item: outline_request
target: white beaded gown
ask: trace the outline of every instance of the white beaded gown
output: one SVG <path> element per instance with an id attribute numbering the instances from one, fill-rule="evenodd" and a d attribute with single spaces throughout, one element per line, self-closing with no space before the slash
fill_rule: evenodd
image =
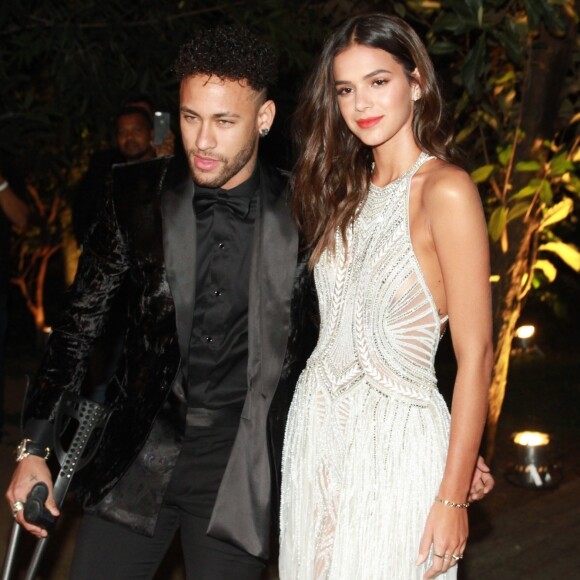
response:
<path id="1" fill-rule="evenodd" d="M 429 156 L 423 152 L 409 171 L 382 189 L 371 184 L 368 197 L 348 232 L 348 256 L 338 235 L 336 254 L 324 253 L 314 270 L 320 305 L 321 324 L 319 341 L 297 385 L 286 428 L 282 478 L 280 580 L 409 580 L 422 578 L 431 561 L 418 567 L 416 562 L 425 522 L 442 478 L 449 440 L 449 411 L 437 388 L 433 362 L 444 323 L 426 284 L 411 243 L 409 224 L 409 195 L 411 178 Z M 438 578 L 456 579 L 456 566 Z"/>

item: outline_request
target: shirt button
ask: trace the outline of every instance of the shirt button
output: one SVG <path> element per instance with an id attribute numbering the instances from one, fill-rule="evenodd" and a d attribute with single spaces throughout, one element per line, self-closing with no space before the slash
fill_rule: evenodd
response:
<path id="1" fill-rule="evenodd" d="M 218 290 L 214 290 L 214 292 L 213 292 L 216 297 L 218 297 L 222 295 L 222 291 Z"/>
<path id="2" fill-rule="evenodd" d="M 205 339 L 206 342 L 209 343 L 213 342 L 213 340 L 211 336 L 206 336 Z"/>
<path id="3" fill-rule="evenodd" d="M 225 247 L 225 243 L 221 242 L 218 245 L 219 249 L 224 249 Z"/>

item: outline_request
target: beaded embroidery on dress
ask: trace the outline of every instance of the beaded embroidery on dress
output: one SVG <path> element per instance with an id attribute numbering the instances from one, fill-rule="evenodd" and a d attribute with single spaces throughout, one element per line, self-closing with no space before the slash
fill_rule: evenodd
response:
<path id="1" fill-rule="evenodd" d="M 284 447 L 281 516 L 280 579 L 285 580 L 420 580 L 431 563 L 432 555 L 424 566 L 416 567 L 421 536 L 443 473 L 449 438 L 449 412 L 437 388 L 434 361 L 443 323 L 422 274 L 411 243 L 409 224 L 409 196 L 411 179 L 422 164 L 432 158 L 423 152 L 409 171 L 382 189 L 371 184 L 368 196 L 347 234 L 348 255 L 338 235 L 335 255 L 324 253 L 314 270 L 320 306 L 321 324 L 319 341 L 297 385 L 288 420 Z M 438 578 L 456 579 L 456 566 Z"/>

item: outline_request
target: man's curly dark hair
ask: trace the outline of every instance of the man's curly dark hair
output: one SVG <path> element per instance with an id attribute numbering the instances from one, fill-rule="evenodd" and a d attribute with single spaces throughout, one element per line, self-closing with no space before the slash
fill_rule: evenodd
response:
<path id="1" fill-rule="evenodd" d="M 186 78 L 197 75 L 215 75 L 222 80 L 247 81 L 250 87 L 257 91 L 267 89 L 276 82 L 277 72 L 277 67 L 275 51 L 271 45 L 256 36 L 246 28 L 234 26 L 222 26 L 211 29 L 198 30 L 192 38 L 181 47 L 173 68 L 180 81 Z"/>

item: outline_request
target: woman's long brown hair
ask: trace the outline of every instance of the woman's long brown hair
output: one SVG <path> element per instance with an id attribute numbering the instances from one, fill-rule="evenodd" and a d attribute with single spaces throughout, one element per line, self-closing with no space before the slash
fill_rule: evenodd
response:
<path id="1" fill-rule="evenodd" d="M 333 61 L 336 56 L 350 46 L 359 45 L 382 49 L 391 54 L 403 67 L 410 83 L 415 81 L 411 74 L 417 68 L 422 97 L 414 104 L 413 131 L 416 142 L 423 151 L 447 161 L 457 161 L 458 156 L 452 141 L 452 132 L 445 117 L 443 102 L 432 63 L 425 47 L 413 29 L 401 19 L 381 13 L 351 17 L 331 35 L 326 42 L 316 65 L 304 86 L 294 118 L 293 133 L 298 155 L 292 178 L 292 210 L 305 241 L 312 250 L 310 264 L 312 268 L 326 249 L 335 251 L 335 234 L 338 230 L 346 243 L 346 231 L 361 203 L 365 200 L 371 177 L 373 156 L 372 151 L 350 132 L 339 111 L 333 76 Z"/>

